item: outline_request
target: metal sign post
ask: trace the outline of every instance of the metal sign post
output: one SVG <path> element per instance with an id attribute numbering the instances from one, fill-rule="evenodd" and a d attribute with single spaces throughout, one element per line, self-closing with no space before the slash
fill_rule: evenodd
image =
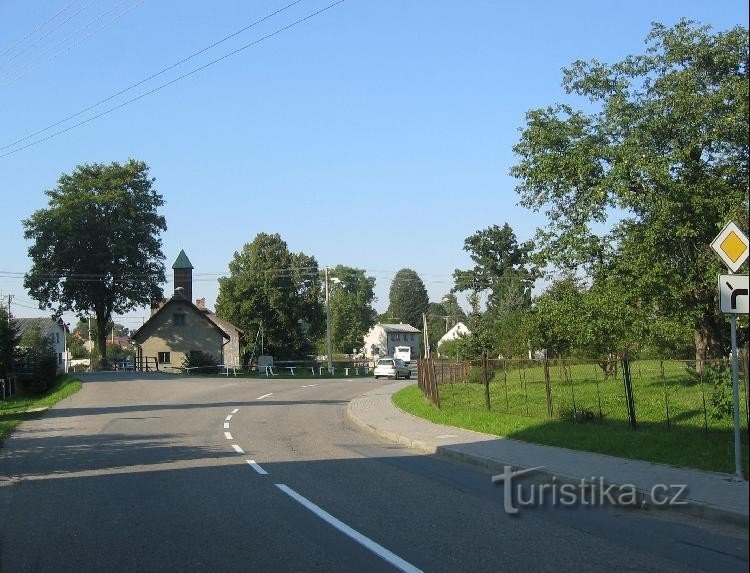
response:
<path id="1" fill-rule="evenodd" d="M 719 294 L 721 311 L 730 314 L 732 358 L 732 386 L 734 425 L 734 447 L 735 471 L 737 478 L 743 479 L 739 406 L 738 362 L 737 339 L 737 314 L 743 314 L 748 313 L 748 276 L 732 274 L 719 276 Z M 711 245 L 716 252 L 732 273 L 736 273 L 747 258 L 750 250 L 750 245 L 746 236 L 734 223 L 730 221 L 714 240 Z"/>

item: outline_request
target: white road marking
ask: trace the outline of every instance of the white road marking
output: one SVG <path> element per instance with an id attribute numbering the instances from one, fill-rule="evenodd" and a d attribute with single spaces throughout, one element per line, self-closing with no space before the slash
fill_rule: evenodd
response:
<path id="1" fill-rule="evenodd" d="M 224 435 L 227 440 L 232 440 L 233 438 L 230 432 L 224 432 Z"/>
<path id="2" fill-rule="evenodd" d="M 328 513 L 324 510 L 296 492 L 284 484 L 275 484 L 275 486 L 299 503 L 344 534 L 371 551 L 399 570 L 411 573 L 421 573 L 421 570 L 402 559 L 390 551 L 353 529 Z"/>
<path id="3" fill-rule="evenodd" d="M 301 388 L 305 388 L 314 387 L 318 385 L 319 384 L 308 384 L 310 385 L 305 385 L 301 386 Z"/>
<path id="4" fill-rule="evenodd" d="M 453 438 L 458 437 L 457 435 L 453 434 L 440 434 L 442 435 L 437 435 L 436 438 Z"/>
<path id="5" fill-rule="evenodd" d="M 235 444 L 232 445 L 232 446 L 234 450 L 238 453 L 243 454 L 245 453 L 243 449 L 239 446 Z"/>
<path id="6" fill-rule="evenodd" d="M 259 465 L 253 460 L 246 460 L 247 463 L 259 474 L 263 475 L 267 475 L 269 473 L 266 471 Z"/>
<path id="7" fill-rule="evenodd" d="M 267 393 L 269 394 L 265 394 L 257 398 L 256 399 L 256 400 L 260 400 L 273 395 L 273 393 Z"/>
<path id="8" fill-rule="evenodd" d="M 225 429 L 229 429 L 230 425 L 229 422 L 224 422 L 223 426 L 224 428 Z"/>
<path id="9" fill-rule="evenodd" d="M 233 416 L 230 414 L 231 415 L 227 415 L 227 418 L 226 416 L 225 421 L 229 422 L 229 420 L 230 422 Z"/>
<path id="10" fill-rule="evenodd" d="M 231 414 L 236 414 L 238 412 L 238 408 L 234 408 L 236 409 L 232 410 Z"/>

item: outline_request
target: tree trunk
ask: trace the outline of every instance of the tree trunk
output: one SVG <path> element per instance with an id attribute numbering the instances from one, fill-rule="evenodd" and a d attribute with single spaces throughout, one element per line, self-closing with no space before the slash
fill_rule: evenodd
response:
<path id="1" fill-rule="evenodd" d="M 97 342 L 99 349 L 99 362 L 98 369 L 103 370 L 107 369 L 108 366 L 106 344 L 108 319 L 100 318 L 97 314 Z"/>
<path id="2" fill-rule="evenodd" d="M 708 357 L 711 342 L 711 338 L 709 334 L 703 330 L 697 328 L 694 329 L 695 353 L 695 369 L 698 374 L 703 374 L 705 362 Z"/>

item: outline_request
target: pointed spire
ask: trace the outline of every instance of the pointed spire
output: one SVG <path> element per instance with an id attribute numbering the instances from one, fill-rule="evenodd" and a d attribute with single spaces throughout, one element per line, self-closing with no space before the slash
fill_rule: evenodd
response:
<path id="1" fill-rule="evenodd" d="M 185 250 L 181 250 L 177 258 L 172 266 L 173 269 L 192 269 L 194 268 L 188 258 L 184 251 Z"/>

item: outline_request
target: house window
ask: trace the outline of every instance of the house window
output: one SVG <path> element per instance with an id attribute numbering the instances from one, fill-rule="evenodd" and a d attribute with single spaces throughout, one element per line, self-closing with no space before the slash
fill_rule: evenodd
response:
<path id="1" fill-rule="evenodd" d="M 169 364 L 171 363 L 171 359 L 170 352 L 158 352 L 158 359 L 159 363 L 165 364 Z"/>
<path id="2" fill-rule="evenodd" d="M 60 340 L 60 336 L 59 333 L 56 332 L 55 335 L 55 343 L 58 344 L 59 344 Z"/>
<path id="3" fill-rule="evenodd" d="M 61 365 L 63 362 L 63 355 L 62 353 L 58 353 L 58 362 L 57 360 L 58 365 Z"/>
<path id="4" fill-rule="evenodd" d="M 174 314 L 173 315 L 173 325 L 176 326 L 184 326 L 185 324 L 185 319 L 186 315 L 183 313 L 176 313 Z"/>

